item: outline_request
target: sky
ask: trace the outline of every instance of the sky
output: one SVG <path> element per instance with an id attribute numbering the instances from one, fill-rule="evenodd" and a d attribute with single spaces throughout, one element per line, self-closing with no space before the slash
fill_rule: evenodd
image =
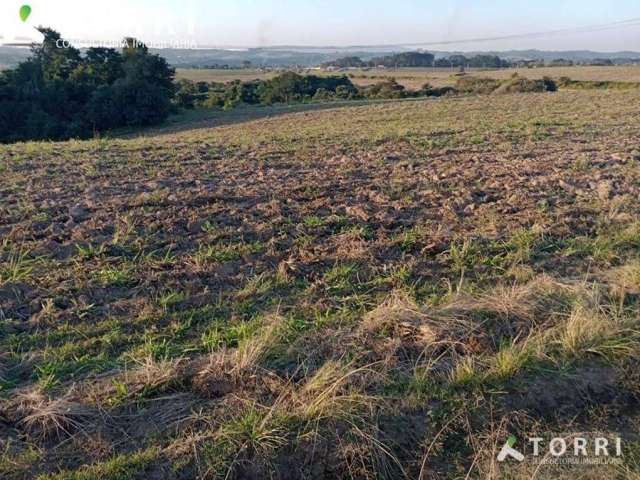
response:
<path id="1" fill-rule="evenodd" d="M 6 38 L 29 35 L 35 25 L 46 25 L 60 31 L 65 38 L 87 41 L 115 41 L 124 36 L 133 35 L 145 41 L 179 45 L 186 44 L 202 48 L 216 46 L 268 46 L 283 45 L 328 46 L 409 44 L 429 43 L 424 48 L 436 50 L 499 50 L 535 48 L 549 50 L 587 49 L 603 51 L 640 50 L 640 0 L 617 0 L 613 2 L 589 0 L 394 0 L 214 0 L 0 0 L 0 34 Z M 608 24 L 636 18 L 635 24 L 578 32 L 566 32 L 531 37 L 444 44 L 436 43 L 492 37 L 500 37 Z M 18 15 L 19 8 L 26 2 L 32 7 L 31 17 L 23 24 Z"/>

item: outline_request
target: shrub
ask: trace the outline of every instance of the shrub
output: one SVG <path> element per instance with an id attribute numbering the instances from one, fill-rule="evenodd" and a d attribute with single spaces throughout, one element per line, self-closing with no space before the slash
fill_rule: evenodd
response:
<path id="1" fill-rule="evenodd" d="M 299 75 L 293 72 L 286 72 L 276 77 L 263 83 L 260 92 L 260 100 L 262 104 L 285 103 L 297 102 L 313 98 L 320 89 L 335 94 L 340 87 L 341 99 L 354 94 L 357 90 L 348 77 L 342 76 L 321 77 L 312 75 L 304 76 Z"/>
<path id="2" fill-rule="evenodd" d="M 356 98 L 358 94 L 358 90 L 353 84 L 349 85 L 345 84 L 343 85 L 338 85 L 335 90 L 336 97 L 343 99 L 351 99 Z"/>
<path id="3" fill-rule="evenodd" d="M 557 85 L 562 88 L 585 89 L 619 89 L 617 90 L 635 89 L 640 88 L 640 82 L 607 81 L 573 80 L 565 76 L 559 79 Z"/>
<path id="4" fill-rule="evenodd" d="M 429 96 L 433 96 L 437 97 L 444 96 L 449 96 L 454 95 L 458 93 L 458 89 L 457 91 L 456 88 L 449 86 L 443 86 L 445 87 L 436 88 L 432 89 L 429 93 Z"/>
<path id="5" fill-rule="evenodd" d="M 312 98 L 316 101 L 329 101 L 335 99 L 335 95 L 330 91 L 323 88 L 319 88 L 316 92 Z"/>
<path id="6" fill-rule="evenodd" d="M 487 78 L 481 78 L 469 76 L 459 77 L 456 83 L 456 89 L 462 93 L 475 94 L 490 94 L 501 86 L 501 82 L 499 80 Z"/>
<path id="7" fill-rule="evenodd" d="M 563 77 L 560 77 L 557 84 L 559 85 L 557 86 L 564 87 L 562 88 L 569 86 L 572 82 L 571 78 L 570 78 L 566 76 L 561 76 Z"/>
<path id="8" fill-rule="evenodd" d="M 554 81 L 550 78 L 546 77 L 541 80 L 533 80 L 523 77 L 514 74 L 511 78 L 504 80 L 467 76 L 459 78 L 456 83 L 456 89 L 462 93 L 473 94 L 512 93 L 528 93 L 537 92 L 556 91 L 557 87 Z"/>
<path id="9" fill-rule="evenodd" d="M 198 96 L 200 92 L 198 90 L 196 84 L 188 80 L 182 79 L 177 84 L 177 89 L 174 100 L 176 105 L 181 108 L 192 109 L 195 107 L 195 103 Z"/>
<path id="10" fill-rule="evenodd" d="M 493 92 L 498 94 L 503 93 L 528 93 L 552 91 L 556 91 L 557 89 L 556 85 L 551 79 L 547 78 L 540 80 L 533 80 L 522 77 L 515 77 L 504 82 Z"/>
<path id="11" fill-rule="evenodd" d="M 362 97 L 374 99 L 384 99 L 403 98 L 408 96 L 404 86 L 397 83 L 395 79 L 380 82 L 370 86 L 362 87 L 359 92 Z"/>

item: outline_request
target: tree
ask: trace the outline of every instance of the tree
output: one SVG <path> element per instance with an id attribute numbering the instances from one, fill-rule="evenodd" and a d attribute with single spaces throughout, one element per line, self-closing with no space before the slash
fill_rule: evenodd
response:
<path id="1" fill-rule="evenodd" d="M 162 86 L 130 78 L 125 78 L 117 81 L 113 87 L 113 96 L 117 107 L 122 113 L 122 117 L 121 125 L 126 126 L 137 127 L 151 125 L 159 123 L 167 117 L 171 111 L 171 105 L 170 98 Z"/>
<path id="2" fill-rule="evenodd" d="M 120 105 L 115 96 L 115 91 L 113 87 L 109 85 L 102 85 L 94 92 L 86 107 L 85 112 L 87 122 L 92 128 L 93 132 L 109 130 L 124 123 L 123 113 L 120 109 Z"/>
<path id="3" fill-rule="evenodd" d="M 155 124 L 165 119 L 171 111 L 171 102 L 175 93 L 174 77 L 175 72 L 162 57 L 150 54 L 144 44 L 133 38 L 125 38 L 123 44 L 121 70 L 120 76 L 109 88 L 96 91 L 91 100 L 87 113 L 87 117 L 94 129 L 111 128 L 118 126 L 143 126 Z M 109 122 L 105 112 L 113 112 L 115 122 Z M 95 58 L 104 58 L 106 52 L 95 52 Z"/>
<path id="4" fill-rule="evenodd" d="M 341 91 L 341 95 L 354 94 L 358 91 L 347 76 L 343 76 L 321 77 L 313 75 L 302 76 L 292 72 L 286 72 L 263 83 L 262 87 L 255 89 L 259 95 L 261 103 L 267 104 L 278 103 L 289 103 L 312 98 L 321 89 L 334 95 L 339 87 L 344 87 Z"/>
<path id="5" fill-rule="evenodd" d="M 145 45 L 133 39 L 126 39 L 122 52 L 105 48 L 89 48 L 85 55 L 62 39 L 59 33 L 49 28 L 39 28 L 44 37 L 43 44 L 32 47 L 32 56 L 14 69 L 0 73 L 0 142 L 33 139 L 62 139 L 72 137 L 86 138 L 98 131 L 124 126 L 148 125 L 162 121 L 171 112 L 171 101 L 175 93 L 173 80 L 174 71 L 160 56 L 150 54 Z"/>
<path id="6" fill-rule="evenodd" d="M 74 71 L 74 75 L 77 80 L 87 82 L 95 86 L 105 84 L 110 85 L 123 76 L 123 57 L 115 49 L 105 48 L 89 48 L 86 53 L 85 59 L 81 66 Z"/>
<path id="7" fill-rule="evenodd" d="M 82 61 L 80 51 L 70 46 L 64 41 L 59 33 L 54 30 L 43 27 L 37 29 L 45 36 L 41 45 L 35 45 L 32 49 L 32 53 L 35 61 L 40 63 L 42 70 L 43 76 L 46 81 L 57 80 L 66 80 Z"/>
<path id="8" fill-rule="evenodd" d="M 148 49 L 146 45 L 142 42 L 133 37 L 124 37 L 122 44 L 122 54 L 125 60 L 137 55 L 148 55 Z"/>
<path id="9" fill-rule="evenodd" d="M 138 82 L 150 84 L 160 88 L 164 91 L 167 96 L 173 97 L 175 85 L 174 84 L 175 70 L 169 66 L 166 60 L 158 55 L 149 54 L 146 46 L 135 39 L 125 39 L 127 45 L 123 48 L 122 55 L 124 60 L 123 67 L 125 77 L 131 82 Z"/>

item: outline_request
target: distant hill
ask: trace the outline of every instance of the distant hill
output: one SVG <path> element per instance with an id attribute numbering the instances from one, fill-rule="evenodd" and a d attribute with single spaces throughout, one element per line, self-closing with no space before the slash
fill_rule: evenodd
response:
<path id="1" fill-rule="evenodd" d="M 14 66 L 27 58 L 30 54 L 30 50 L 26 48 L 0 46 L 0 69 Z"/>
<path id="2" fill-rule="evenodd" d="M 569 60 L 576 62 L 584 62 L 596 59 L 618 59 L 633 60 L 640 59 L 640 52 L 627 51 L 615 52 L 599 52 L 587 50 L 557 51 L 546 51 L 531 49 L 528 50 L 490 51 L 464 52 L 433 52 L 437 58 L 452 55 L 450 54 L 478 55 L 482 54 L 487 55 L 496 55 L 509 60 L 539 60 L 550 61 L 562 59 Z"/>
<path id="3" fill-rule="evenodd" d="M 254 66 L 277 66 L 284 67 L 296 65 L 305 66 L 314 66 L 334 61 L 349 56 L 358 57 L 366 61 L 395 54 L 417 50 L 410 49 L 391 51 L 387 50 L 331 48 L 277 47 L 255 48 L 243 50 L 204 49 L 196 50 L 164 50 L 156 52 L 162 55 L 173 65 L 177 67 L 203 67 L 217 65 L 241 66 L 245 62 L 250 62 Z M 472 56 L 485 55 L 495 56 L 508 60 L 538 60 L 549 61 L 561 59 L 570 60 L 576 62 L 585 62 L 596 59 L 627 60 L 640 59 L 640 52 L 612 52 L 578 51 L 541 51 L 537 50 L 507 51 L 478 51 L 468 52 L 424 50 L 424 52 L 432 53 L 436 59 L 458 55 Z"/>
<path id="4" fill-rule="evenodd" d="M 173 49 L 156 50 L 152 52 L 164 56 L 171 65 L 182 68 L 202 68 L 227 66 L 231 68 L 246 65 L 250 62 L 252 66 L 259 67 L 315 66 L 349 56 L 356 56 L 366 61 L 376 58 L 409 51 L 416 51 L 416 48 L 355 47 L 307 47 L 285 46 L 281 47 L 251 48 L 247 49 L 224 49 L 220 48 L 183 50 Z M 462 54 L 466 56 L 490 55 L 509 60 L 538 60 L 549 61 L 563 59 L 578 62 L 585 62 L 596 59 L 607 59 L 623 61 L 640 60 L 640 52 L 627 51 L 617 52 L 599 52 L 586 50 L 562 51 L 520 50 L 498 51 L 445 51 L 421 50 L 433 54 L 436 59 Z M 12 67 L 29 56 L 29 49 L 23 48 L 0 46 L 0 67 Z"/>

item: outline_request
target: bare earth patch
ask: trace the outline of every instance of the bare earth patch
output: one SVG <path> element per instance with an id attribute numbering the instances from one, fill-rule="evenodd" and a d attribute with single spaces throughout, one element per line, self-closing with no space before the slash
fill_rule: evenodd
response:
<path id="1" fill-rule="evenodd" d="M 608 430 L 626 434 L 625 467 L 601 467 L 599 479 L 637 475 L 637 405 L 640 380 L 636 372 L 640 346 L 638 305 L 640 241 L 640 93 L 631 91 L 576 91 L 400 102 L 298 113 L 226 126 L 126 140 L 1 145 L 0 149 L 0 478 L 444 478 L 517 478 L 531 474 L 525 467 L 496 464 L 494 453 L 510 432 Z M 537 478 L 558 478 L 567 471 L 549 469 Z"/>

